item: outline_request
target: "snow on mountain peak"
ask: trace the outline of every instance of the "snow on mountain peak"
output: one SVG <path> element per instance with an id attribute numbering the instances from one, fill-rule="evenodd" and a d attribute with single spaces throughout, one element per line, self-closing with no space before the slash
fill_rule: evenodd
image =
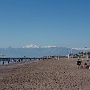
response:
<path id="1" fill-rule="evenodd" d="M 42 46 L 42 48 L 53 48 L 57 46 L 55 46 Z"/>
<path id="2" fill-rule="evenodd" d="M 32 44 L 30 45 L 23 46 L 23 48 L 39 48 L 39 46 Z"/>
<path id="3" fill-rule="evenodd" d="M 34 44 L 29 45 L 23 46 L 23 48 L 48 48 L 57 47 L 55 46 L 38 46 Z"/>

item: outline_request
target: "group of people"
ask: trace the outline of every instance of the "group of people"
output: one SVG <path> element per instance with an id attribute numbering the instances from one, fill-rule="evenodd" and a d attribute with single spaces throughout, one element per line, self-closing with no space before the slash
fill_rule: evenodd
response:
<path id="1" fill-rule="evenodd" d="M 7 59 L 6 64 L 4 60 L 2 61 L 2 65 L 9 64 L 10 62 L 13 63 L 17 63 L 23 61 L 19 59 L 15 60 L 10 60 L 12 61 L 8 60 Z"/>
<path id="2" fill-rule="evenodd" d="M 77 63 L 78 67 L 79 69 L 79 67 L 82 68 L 90 69 L 90 64 L 88 59 L 87 62 L 83 63 L 82 61 L 78 59 Z"/>

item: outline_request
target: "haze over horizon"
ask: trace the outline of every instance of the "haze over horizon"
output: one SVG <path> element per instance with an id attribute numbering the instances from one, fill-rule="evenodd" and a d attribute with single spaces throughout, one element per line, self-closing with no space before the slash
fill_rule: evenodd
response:
<path id="1" fill-rule="evenodd" d="M 62 47 L 78 48 L 82 48 L 86 47 L 90 48 L 90 44 L 89 40 L 90 36 L 90 0 L 49 0 L 1 0 L 0 3 L 0 48 L 6 48 L 10 46 L 16 48 L 21 47 L 34 43 L 35 45 L 44 46 L 49 46 L 47 45 Z"/>

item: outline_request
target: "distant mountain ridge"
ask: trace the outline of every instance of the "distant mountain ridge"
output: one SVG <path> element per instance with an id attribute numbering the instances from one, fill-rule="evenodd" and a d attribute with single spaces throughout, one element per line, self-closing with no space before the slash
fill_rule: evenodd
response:
<path id="1" fill-rule="evenodd" d="M 23 56 L 30 57 L 41 57 L 46 56 L 59 55 L 69 55 L 67 54 L 71 53 L 71 48 L 61 47 L 52 47 L 46 48 L 48 47 L 40 48 L 41 47 L 37 48 L 14 48 L 11 47 L 7 48 L 0 48 L 0 53 L 2 56 L 1 55 L 0 57 L 25 57 Z M 81 52 L 83 52 L 83 50 L 74 50 L 73 48 L 72 52 L 73 54 Z M 5 56 L 2 55 L 7 55 Z"/>

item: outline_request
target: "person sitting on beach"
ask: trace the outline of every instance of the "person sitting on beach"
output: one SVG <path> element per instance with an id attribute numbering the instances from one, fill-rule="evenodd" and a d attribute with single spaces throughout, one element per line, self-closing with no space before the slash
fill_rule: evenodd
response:
<path id="1" fill-rule="evenodd" d="M 87 63 L 86 63 L 84 63 L 84 68 L 87 68 L 88 70 L 89 66 Z"/>

